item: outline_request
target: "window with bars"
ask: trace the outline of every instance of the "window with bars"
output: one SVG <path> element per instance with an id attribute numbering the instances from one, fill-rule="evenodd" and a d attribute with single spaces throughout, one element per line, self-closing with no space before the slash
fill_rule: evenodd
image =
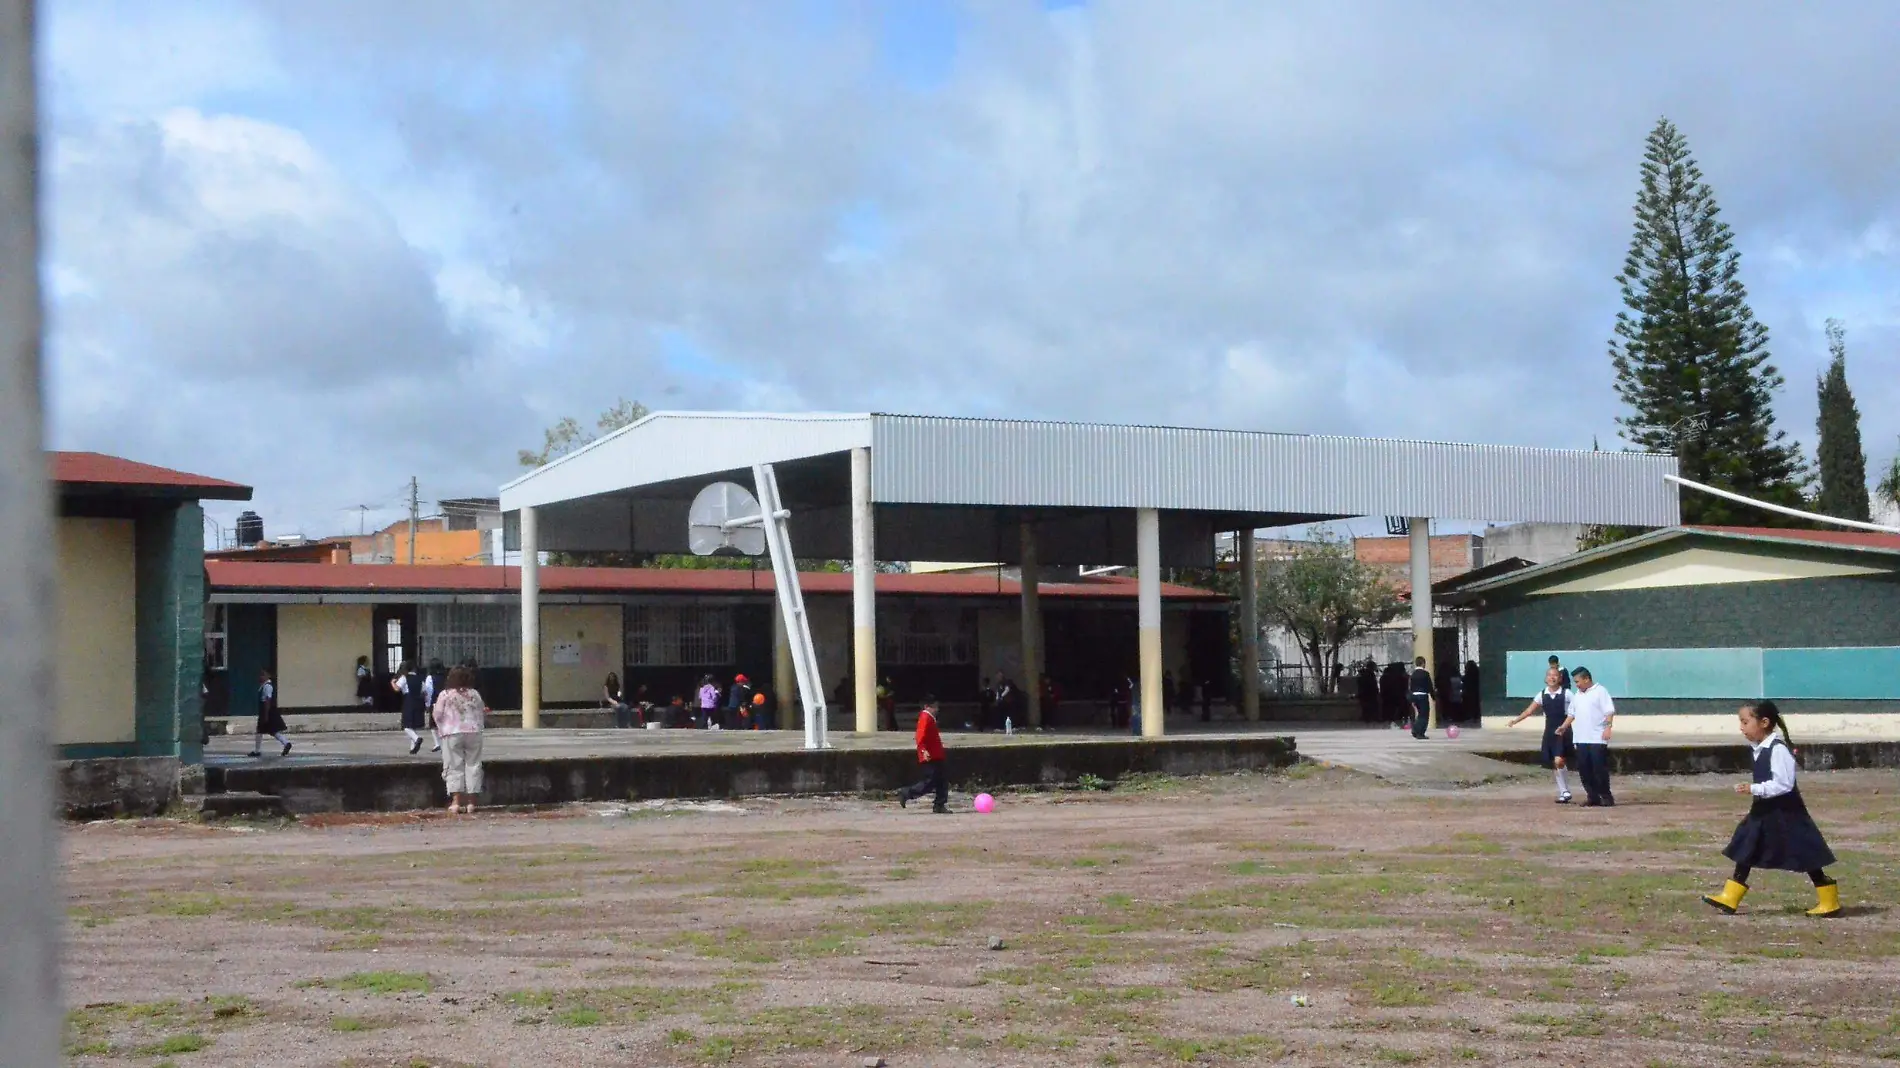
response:
<path id="1" fill-rule="evenodd" d="M 227 606 L 222 604 L 206 604 L 203 633 L 205 667 L 212 671 L 224 671 L 228 669 L 228 639 Z"/>
<path id="2" fill-rule="evenodd" d="M 952 608 L 918 608 L 879 613 L 878 656 L 880 664 L 914 666 L 968 665 L 976 662 L 977 630 L 975 610 Z"/>
<path id="3" fill-rule="evenodd" d="M 729 607 L 707 606 L 659 606 L 631 605 L 626 607 L 624 618 L 624 655 L 627 666 L 702 666 L 729 665 L 735 662 L 733 614 Z"/>
<path id="4" fill-rule="evenodd" d="M 521 657 L 520 610 L 512 605 L 422 604 L 417 607 L 418 655 L 423 664 L 437 658 L 446 664 L 456 664 L 472 656 L 481 667 L 519 667 Z"/>

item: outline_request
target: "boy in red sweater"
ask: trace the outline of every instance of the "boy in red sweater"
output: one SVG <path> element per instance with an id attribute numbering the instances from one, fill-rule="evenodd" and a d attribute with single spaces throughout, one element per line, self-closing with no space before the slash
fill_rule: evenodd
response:
<path id="1" fill-rule="evenodd" d="M 945 754 L 937 723 L 937 701 L 935 697 L 926 695 L 923 700 L 919 713 L 916 735 L 916 746 L 923 777 L 920 781 L 899 791 L 900 806 L 907 807 L 909 800 L 934 792 L 933 813 L 947 813 L 948 790 L 943 765 Z"/>

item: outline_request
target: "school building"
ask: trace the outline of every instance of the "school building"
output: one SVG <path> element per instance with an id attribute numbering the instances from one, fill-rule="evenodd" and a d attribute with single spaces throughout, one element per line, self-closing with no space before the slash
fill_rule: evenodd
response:
<path id="1" fill-rule="evenodd" d="M 204 587 L 202 500 L 249 500 L 252 489 L 235 483 L 90 452 L 49 453 L 50 480 L 57 497 L 55 594 L 57 618 L 54 736 L 64 799 L 76 811 L 153 810 L 177 795 L 180 772 L 201 763 L 200 684 Z"/>
<path id="2" fill-rule="evenodd" d="M 211 714 L 254 715 L 258 672 L 270 668 L 277 681 L 280 708 L 286 715 L 355 712 L 355 658 L 370 657 L 381 711 L 397 708 L 387 682 L 405 659 L 454 663 L 473 656 L 479 667 L 479 687 L 494 709 L 519 708 L 522 653 L 519 568 L 258 562 L 208 560 L 207 657 L 214 678 Z M 643 684 L 656 702 L 691 694 L 706 673 L 728 682 L 739 672 L 790 707 L 794 691 L 779 640 L 771 571 L 543 567 L 541 575 L 539 664 L 544 708 L 595 707 L 607 672 L 618 673 L 629 694 Z M 878 574 L 879 670 L 906 702 L 930 692 L 949 702 L 975 701 L 982 678 L 1008 674 L 1021 684 L 1019 581 L 993 572 L 984 574 Z M 1059 722 L 1079 725 L 1097 715 L 1118 673 L 1124 679 L 1136 671 L 1136 580 L 1112 576 L 1075 577 L 1043 578 L 1047 670 L 1069 702 Z M 1228 680 L 1231 658 L 1227 599 L 1211 590 L 1163 585 L 1164 662 L 1179 680 Z M 808 573 L 801 575 L 826 694 L 836 691 L 850 670 L 852 574 Z"/>
<path id="3" fill-rule="evenodd" d="M 1873 533 L 1752 528 L 1674 527 L 1464 586 L 1445 598 L 1476 608 L 1482 649 L 1481 684 L 1487 726 L 1521 710 L 1541 687 L 1548 656 L 1555 654 L 1566 667 L 1586 666 L 1614 697 L 1626 731 L 1735 733 L 1733 714 L 1743 700 L 1771 698 L 1794 715 L 1797 734 L 1850 734 L 1861 737 L 1900 737 L 1900 536 Z"/>

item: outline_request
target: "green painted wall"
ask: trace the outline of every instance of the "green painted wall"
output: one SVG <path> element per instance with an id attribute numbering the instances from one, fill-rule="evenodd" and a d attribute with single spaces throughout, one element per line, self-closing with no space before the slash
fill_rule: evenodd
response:
<path id="1" fill-rule="evenodd" d="M 1481 685 L 1486 715 L 1516 714 L 1527 701 L 1507 685 L 1507 666 L 1516 653 L 1539 661 L 1556 652 L 1570 668 L 1580 662 L 1570 651 L 1609 650 L 1628 657 L 1646 650 L 1757 650 L 1765 695 L 1780 698 L 1774 686 L 1797 685 L 1810 697 L 1795 699 L 1789 706 L 1798 712 L 1895 710 L 1900 704 L 1848 697 L 1813 677 L 1828 666 L 1803 654 L 1836 648 L 1870 650 L 1900 646 L 1900 575 L 1794 580 L 1519 597 L 1494 597 L 1480 613 Z M 1620 712 L 1733 712 L 1734 700 L 1706 695 L 1712 689 L 1730 688 L 1705 676 L 1727 653 L 1701 657 L 1675 680 L 1685 695 L 1623 698 L 1604 673 L 1617 665 L 1584 660 L 1619 700 Z"/>
<path id="2" fill-rule="evenodd" d="M 276 605 L 232 604 L 227 607 L 227 682 L 229 695 L 226 714 L 233 717 L 251 718 L 257 714 L 257 691 L 259 671 L 266 668 L 275 671 L 276 649 Z"/>
<path id="3" fill-rule="evenodd" d="M 135 722 L 138 754 L 150 756 L 177 756 L 183 764 L 201 764 L 201 706 L 199 684 L 203 652 L 203 514 L 197 503 L 145 508 L 135 522 L 136 600 Z"/>

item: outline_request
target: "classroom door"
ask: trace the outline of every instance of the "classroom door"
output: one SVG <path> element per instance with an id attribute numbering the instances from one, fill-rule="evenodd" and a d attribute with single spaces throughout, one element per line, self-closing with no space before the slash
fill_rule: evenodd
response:
<path id="1" fill-rule="evenodd" d="M 414 661 L 418 652 L 417 611 L 414 605 L 377 605 L 372 612 L 372 646 L 374 650 L 372 668 L 377 673 L 376 708 L 382 711 L 400 711 L 400 697 L 391 688 L 391 683 L 404 661 Z"/>

